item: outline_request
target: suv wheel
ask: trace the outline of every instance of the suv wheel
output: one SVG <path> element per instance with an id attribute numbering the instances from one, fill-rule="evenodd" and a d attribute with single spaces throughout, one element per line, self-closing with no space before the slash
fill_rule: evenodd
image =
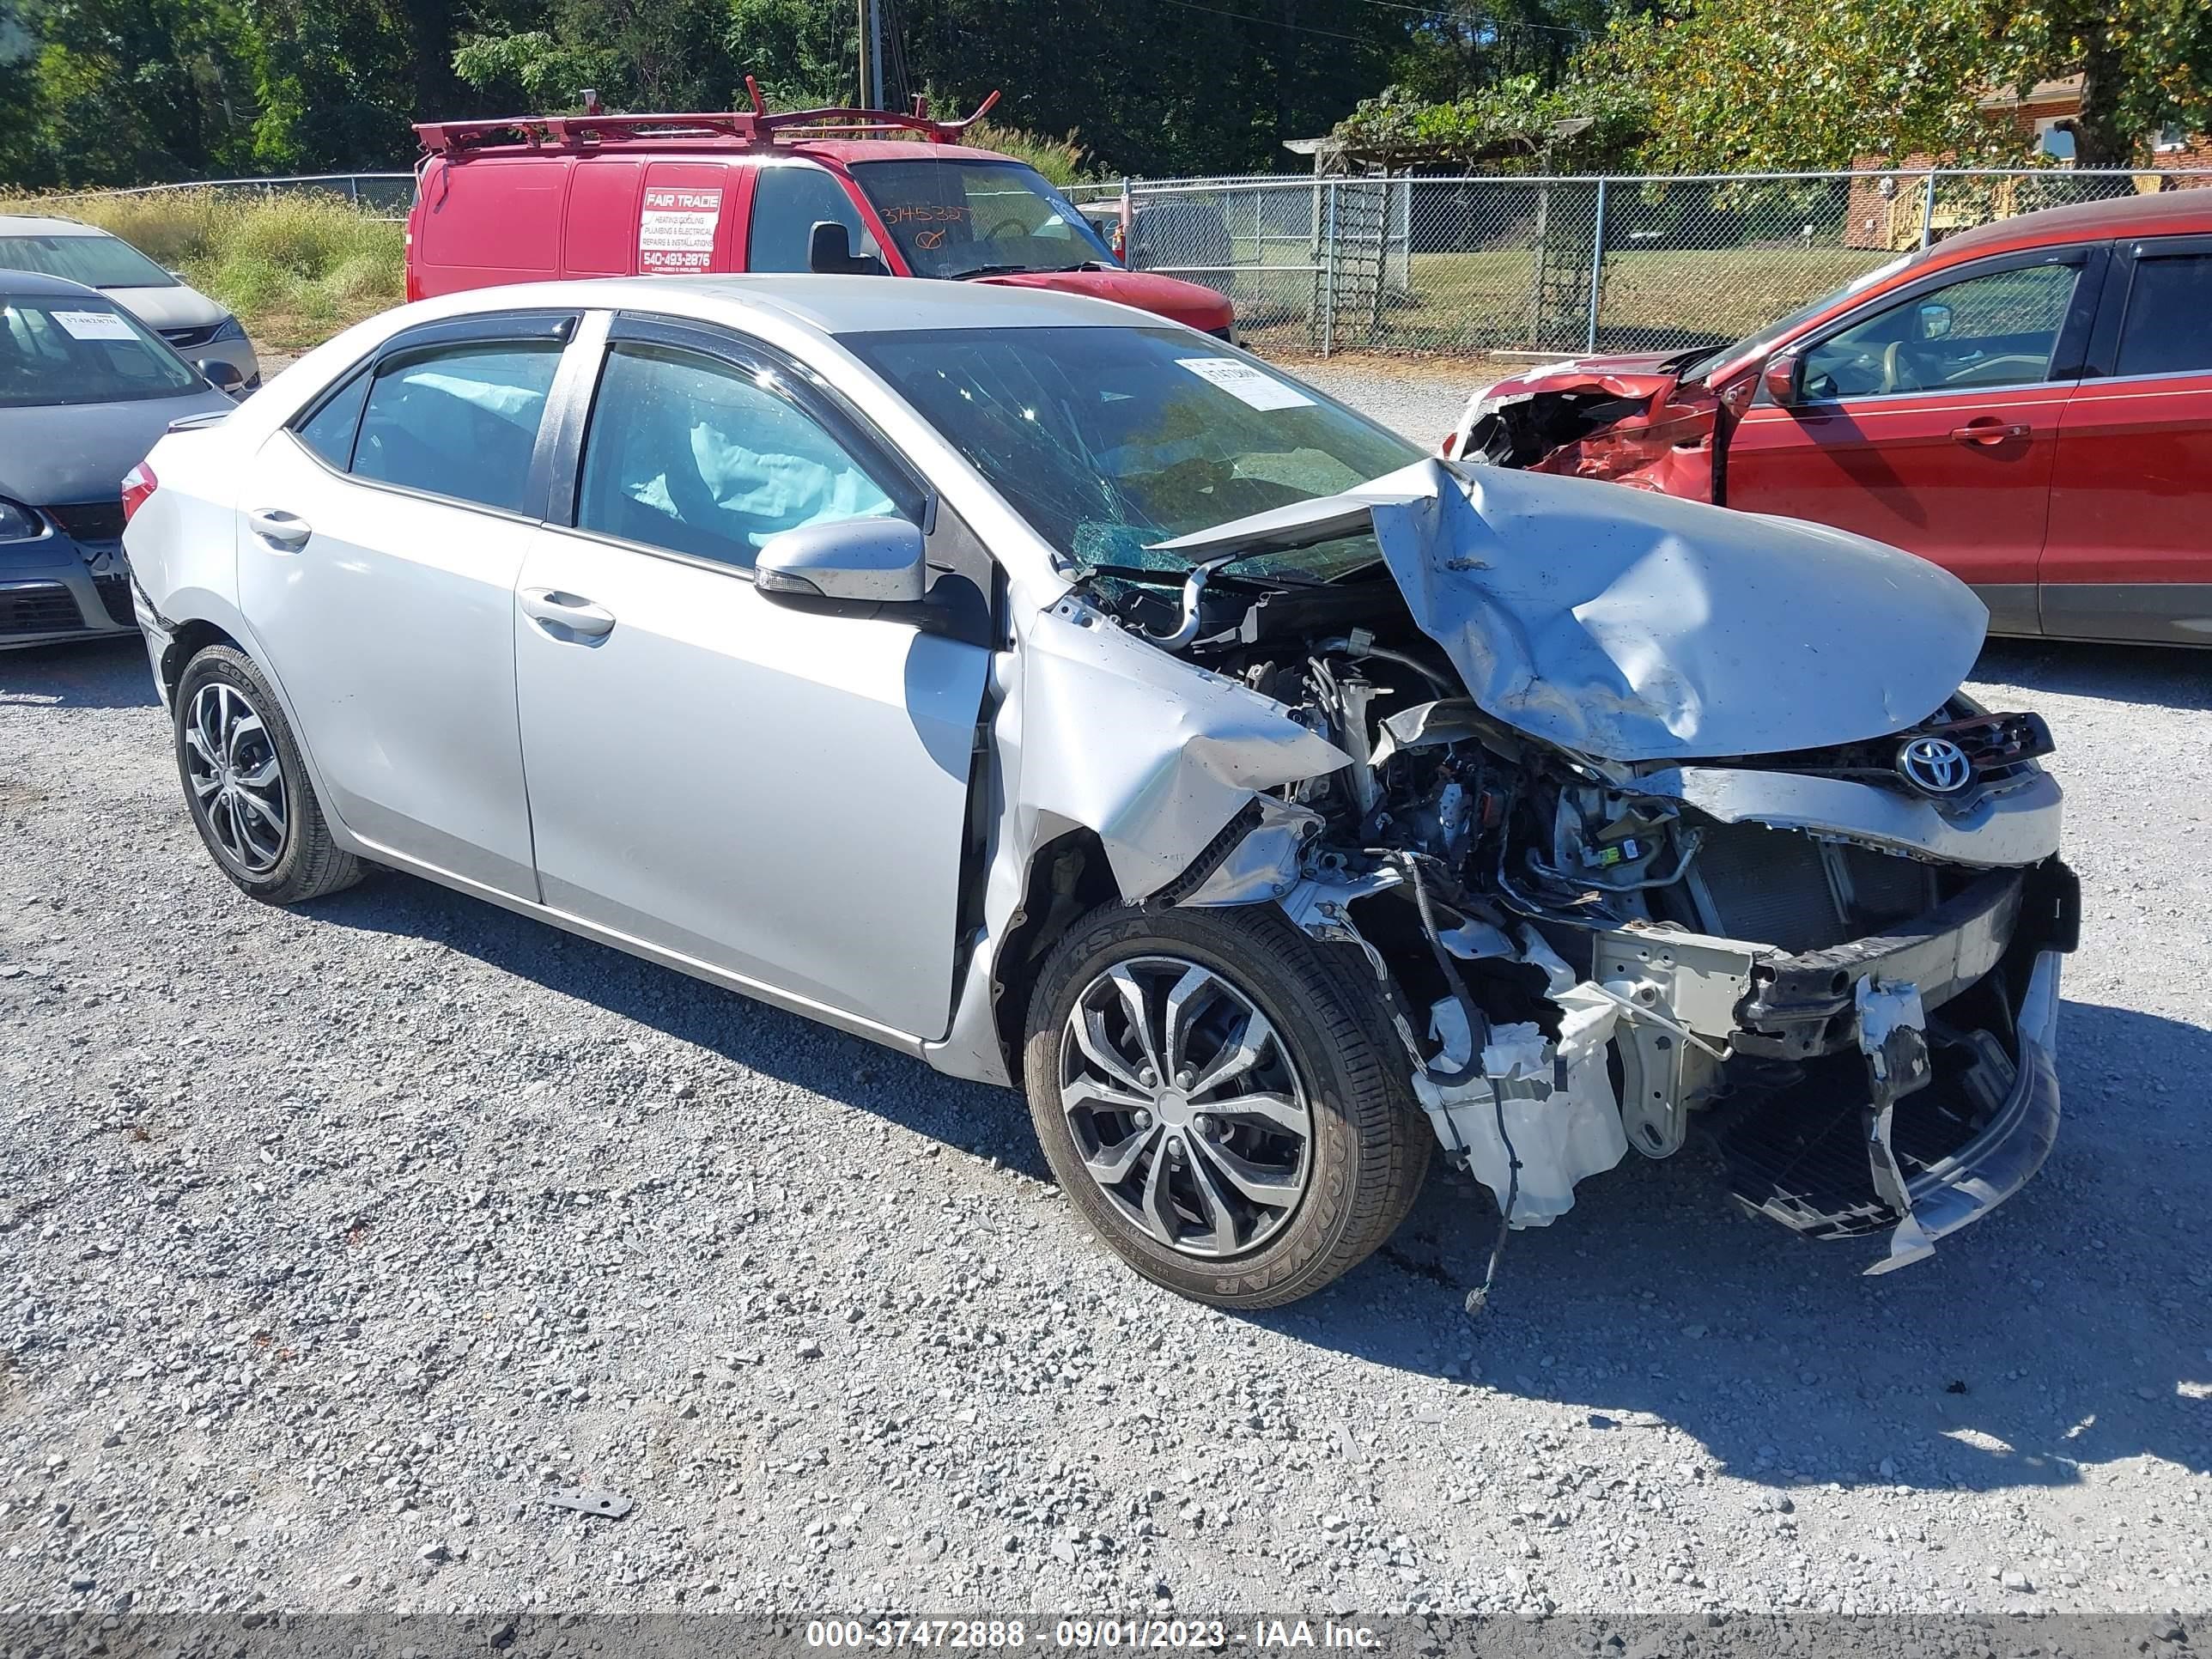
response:
<path id="1" fill-rule="evenodd" d="M 1395 1039 L 1370 979 L 1268 907 L 1167 910 L 1155 915 L 1115 904 L 1079 921 L 1048 959 L 1032 996 L 1024 1059 L 1026 1089 L 1044 1152 L 1070 1201 L 1107 1243 L 1146 1278 L 1197 1300 L 1245 1310 L 1277 1306 L 1319 1290 L 1381 1245 L 1410 1207 L 1427 1167 L 1430 1132 L 1410 1094 Z"/>
<path id="2" fill-rule="evenodd" d="M 290 905 L 349 886 L 361 878 L 359 860 L 335 846 L 281 708 L 252 659 L 229 646 L 211 646 L 198 653 L 185 667 L 173 698 L 176 758 L 194 824 L 222 872 L 247 895 L 270 902 Z"/>

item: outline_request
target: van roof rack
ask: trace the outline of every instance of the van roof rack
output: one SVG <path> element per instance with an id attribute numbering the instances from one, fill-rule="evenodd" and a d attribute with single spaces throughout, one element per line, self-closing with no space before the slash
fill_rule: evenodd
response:
<path id="1" fill-rule="evenodd" d="M 473 149 L 514 144 L 526 149 L 588 147 L 653 138 L 724 138 L 748 146 L 771 144 L 781 137 L 854 138 L 912 131 L 935 143 L 954 143 L 998 103 L 1000 94 L 994 89 L 965 119 L 949 121 L 931 118 L 925 97 L 916 94 L 912 113 L 837 106 L 770 113 L 752 76 L 744 77 L 753 109 L 738 112 L 618 115 L 602 113 L 514 117 L 416 124 L 414 128 L 426 152 L 454 155 Z"/>

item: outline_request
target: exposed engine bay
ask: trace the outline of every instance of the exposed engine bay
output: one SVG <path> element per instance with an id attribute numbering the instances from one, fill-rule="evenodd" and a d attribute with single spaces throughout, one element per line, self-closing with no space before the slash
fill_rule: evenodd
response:
<path id="1" fill-rule="evenodd" d="M 2052 745 L 2038 716 L 1987 713 L 1955 693 L 1900 730 L 1856 742 L 1753 754 L 1620 759 L 1549 739 L 1490 713 L 1381 567 L 1328 582 L 1278 582 L 1229 556 L 1199 567 L 1188 580 L 1125 570 L 1092 592 L 1126 629 L 1272 701 L 1350 759 L 1341 769 L 1265 792 L 1153 903 L 1278 903 L 1309 933 L 1362 951 L 1407 1052 L 1414 1091 L 1447 1157 L 1491 1189 L 1506 1229 L 1548 1224 L 1571 1206 L 1576 1184 L 1638 1152 L 1666 1158 L 1697 1137 L 1715 1149 L 1740 1205 L 1812 1237 L 1892 1233 L 1879 1272 L 1929 1255 L 1933 1241 L 2002 1200 L 2039 1165 L 2052 1128 L 2036 1112 L 2057 994 L 2045 955 L 2070 949 L 2079 897 L 2057 850 L 2057 790 L 2036 763 Z"/>

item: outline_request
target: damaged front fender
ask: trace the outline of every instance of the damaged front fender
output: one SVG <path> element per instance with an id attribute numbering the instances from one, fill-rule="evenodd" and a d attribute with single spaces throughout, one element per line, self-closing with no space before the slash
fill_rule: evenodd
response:
<path id="1" fill-rule="evenodd" d="M 1348 767 L 1351 757 L 1295 720 L 1270 699 L 1140 641 L 1078 599 L 1067 599 L 1035 619 L 1026 638 L 1019 793 L 1026 805 L 1097 831 L 1123 898 L 1133 902 L 1151 896 L 1182 873 L 1257 793 Z M 1279 846 L 1289 818 L 1281 818 L 1261 851 Z M 1213 902 L 1245 902 L 1217 895 Z"/>

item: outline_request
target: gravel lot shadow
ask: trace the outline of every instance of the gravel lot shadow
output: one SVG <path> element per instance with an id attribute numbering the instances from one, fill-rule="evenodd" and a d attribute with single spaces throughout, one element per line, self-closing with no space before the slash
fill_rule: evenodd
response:
<path id="1" fill-rule="evenodd" d="M 148 708 L 158 704 L 143 638 L 134 634 L 78 643 L 66 643 L 0 652 L 0 705 L 30 704 L 80 708 Z"/>
<path id="2" fill-rule="evenodd" d="M 2006 639 L 1989 641 L 1971 678 L 2052 693 L 2111 700 L 2184 711 L 2212 711 L 2212 651 L 2156 647 L 2051 642 Z"/>
<path id="3" fill-rule="evenodd" d="M 1695 1437 L 1735 1475 L 1780 1486 L 1819 1482 L 1978 1490 L 2077 1484 L 2084 1465 L 2155 1456 L 2201 1473 L 2212 1468 L 2212 1272 L 2201 1220 L 2212 1194 L 2212 1146 L 2175 1113 L 2212 1073 L 2212 1030 L 2125 1009 L 2068 1001 L 2061 1032 L 2069 1118 L 2039 1180 L 1991 1218 L 1940 1246 L 1936 1259 L 1878 1279 L 1861 1277 L 1875 1243 L 1809 1243 L 1727 1205 L 1716 1166 L 1692 1150 L 1666 1164 L 1636 1160 L 1584 1186 L 1569 1218 L 1510 1237 L 1488 1310 L 1470 1320 L 1460 1309 L 1465 1288 L 1479 1282 L 1495 1230 L 1490 1195 L 1459 1177 L 1437 1178 L 1387 1251 L 1316 1300 L 1258 1322 L 1316 1345 L 1431 1375 L 1455 1365 L 1499 1392 L 1583 1407 L 1594 1431 L 1625 1433 L 1662 1422 Z"/>
<path id="4" fill-rule="evenodd" d="M 880 1047 L 412 877 L 379 871 L 362 885 L 307 908 L 318 919 L 343 927 L 434 940 L 509 974 L 633 1020 L 745 1068 L 899 1123 L 917 1133 L 991 1157 L 1037 1180 L 1051 1180 L 1020 1097 L 1012 1092 L 961 1082 Z"/>

